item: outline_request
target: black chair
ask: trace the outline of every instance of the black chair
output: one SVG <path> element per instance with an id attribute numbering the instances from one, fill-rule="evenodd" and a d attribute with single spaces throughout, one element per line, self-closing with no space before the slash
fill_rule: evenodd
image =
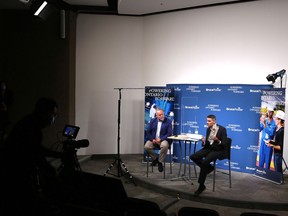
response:
<path id="1" fill-rule="evenodd" d="M 181 208 L 180 208 L 178 212 L 178 216 L 217 216 L 221 215 L 215 210 L 206 208 L 188 207 L 183 207 Z"/>
<path id="2" fill-rule="evenodd" d="M 112 216 L 109 212 L 102 209 L 98 209 L 94 207 L 89 207 L 87 206 L 70 203 L 66 203 L 62 208 L 61 216 L 72 216 L 76 215 L 87 216 Z"/>
<path id="3" fill-rule="evenodd" d="M 167 214 L 163 211 L 160 208 L 158 204 L 152 201 L 129 197 L 126 201 L 123 202 L 124 209 L 123 210 L 125 216 L 148 216 L 146 215 L 153 216 L 167 216 Z"/>
<path id="4" fill-rule="evenodd" d="M 170 170 L 170 174 L 172 174 L 172 155 L 171 150 L 173 142 L 171 143 L 169 143 L 168 152 L 169 150 L 169 155 L 170 157 L 169 156 Z M 150 158 L 152 159 L 148 153 L 146 152 L 147 169 L 147 178 L 148 176 L 150 164 Z M 163 164 L 163 177 L 165 180 L 166 176 L 166 159 Z M 160 146 L 156 146 L 155 149 L 156 150 L 160 150 Z M 152 171 L 153 173 L 153 166 L 151 166 Z"/>
<path id="5" fill-rule="evenodd" d="M 228 173 L 226 172 L 220 172 L 229 176 L 229 188 L 233 187 L 232 186 L 231 179 L 231 148 L 232 140 L 231 138 L 227 138 L 227 145 L 223 154 L 217 159 L 213 161 L 214 170 L 213 177 L 213 192 L 215 191 L 215 187 L 216 171 L 216 164 L 217 160 L 222 160 L 227 159 L 228 161 L 228 169 L 229 167 Z"/>
<path id="6" fill-rule="evenodd" d="M 239 215 L 241 216 L 278 216 L 275 214 L 265 213 L 255 212 L 244 212 Z"/>

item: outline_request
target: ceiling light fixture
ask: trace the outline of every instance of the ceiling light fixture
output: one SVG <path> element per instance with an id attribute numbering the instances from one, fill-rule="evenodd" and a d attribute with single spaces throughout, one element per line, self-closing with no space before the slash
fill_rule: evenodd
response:
<path id="1" fill-rule="evenodd" d="M 43 1 L 39 8 L 37 10 L 34 14 L 36 16 L 38 16 L 43 10 L 47 4 L 47 2 L 45 1 Z"/>
<path id="2" fill-rule="evenodd" d="M 26 4 L 27 4 L 31 1 L 29 0 L 19 0 L 19 2 Z"/>

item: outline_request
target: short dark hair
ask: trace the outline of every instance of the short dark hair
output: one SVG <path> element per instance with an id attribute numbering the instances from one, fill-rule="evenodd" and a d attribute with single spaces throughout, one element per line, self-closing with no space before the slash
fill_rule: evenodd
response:
<path id="1" fill-rule="evenodd" d="M 209 118 L 216 120 L 216 116 L 212 114 L 211 114 L 206 117 Z"/>
<path id="2" fill-rule="evenodd" d="M 43 98 L 38 99 L 35 106 L 34 113 L 38 114 L 42 114 L 50 112 L 53 112 L 55 108 L 58 108 L 58 105 L 57 104 L 53 99 L 45 97 L 41 97 Z"/>

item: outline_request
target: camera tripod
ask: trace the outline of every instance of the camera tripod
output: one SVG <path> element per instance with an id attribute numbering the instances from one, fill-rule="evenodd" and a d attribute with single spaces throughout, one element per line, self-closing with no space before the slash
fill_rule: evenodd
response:
<path id="1" fill-rule="evenodd" d="M 82 172 L 79 161 L 78 160 L 77 154 L 77 150 L 72 148 L 71 149 L 67 149 L 64 151 L 63 156 L 61 159 L 62 163 L 58 168 L 57 170 L 58 174 L 61 178 L 65 178 L 73 176 L 78 173 L 78 174 Z"/>
<path id="2" fill-rule="evenodd" d="M 121 165 L 124 167 L 125 171 L 125 173 L 129 175 L 129 179 L 133 182 L 134 185 L 136 185 L 131 174 L 130 175 L 129 171 L 125 165 L 125 164 L 120 157 L 120 123 L 121 99 L 121 90 L 125 88 L 115 88 L 113 89 L 117 89 L 119 93 L 118 104 L 118 122 L 117 120 L 118 125 L 117 142 L 117 154 L 116 158 L 110 165 L 107 170 L 104 174 L 105 177 L 107 173 L 108 174 L 114 175 L 108 172 L 113 168 L 116 163 L 117 167 L 117 175 L 114 176 L 120 177 L 124 175 L 123 172 L 122 168 L 121 170 Z M 128 87 L 127 89 L 129 89 Z M 136 89 L 135 87 L 134 89 Z"/>

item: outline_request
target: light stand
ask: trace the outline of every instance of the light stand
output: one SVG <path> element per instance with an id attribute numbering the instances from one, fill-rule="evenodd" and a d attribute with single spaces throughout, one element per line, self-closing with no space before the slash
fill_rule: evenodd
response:
<path id="1" fill-rule="evenodd" d="M 283 76 L 285 72 L 285 71 L 284 69 L 284 73 L 280 73 L 279 77 L 280 75 L 280 88 L 282 88 L 282 84 Z"/>
<path id="2" fill-rule="evenodd" d="M 139 88 L 115 88 L 113 89 L 118 90 L 119 94 L 118 103 L 118 119 L 117 124 L 118 122 L 117 140 L 117 154 L 116 158 L 111 164 L 108 168 L 104 175 L 109 174 L 114 175 L 110 173 L 109 172 L 116 163 L 117 163 L 117 177 L 119 177 L 123 176 L 123 171 L 121 168 L 121 164 L 124 168 L 127 175 L 128 174 L 129 175 L 129 179 L 136 185 L 131 174 L 130 175 L 129 171 L 120 157 L 120 126 L 121 120 L 120 122 L 121 110 L 121 90 L 124 89 L 141 89 Z"/>
<path id="3" fill-rule="evenodd" d="M 282 157 L 282 162 L 284 162 L 285 166 L 285 167 L 282 171 L 282 180 L 284 183 L 284 173 L 287 169 L 288 171 L 288 167 L 286 162 L 283 156 Z"/>
<path id="4" fill-rule="evenodd" d="M 288 171 L 288 167 L 286 162 L 283 156 L 282 157 L 282 161 L 283 161 L 285 165 L 285 169 L 284 167 L 283 171 L 284 173 L 287 169 Z"/>

